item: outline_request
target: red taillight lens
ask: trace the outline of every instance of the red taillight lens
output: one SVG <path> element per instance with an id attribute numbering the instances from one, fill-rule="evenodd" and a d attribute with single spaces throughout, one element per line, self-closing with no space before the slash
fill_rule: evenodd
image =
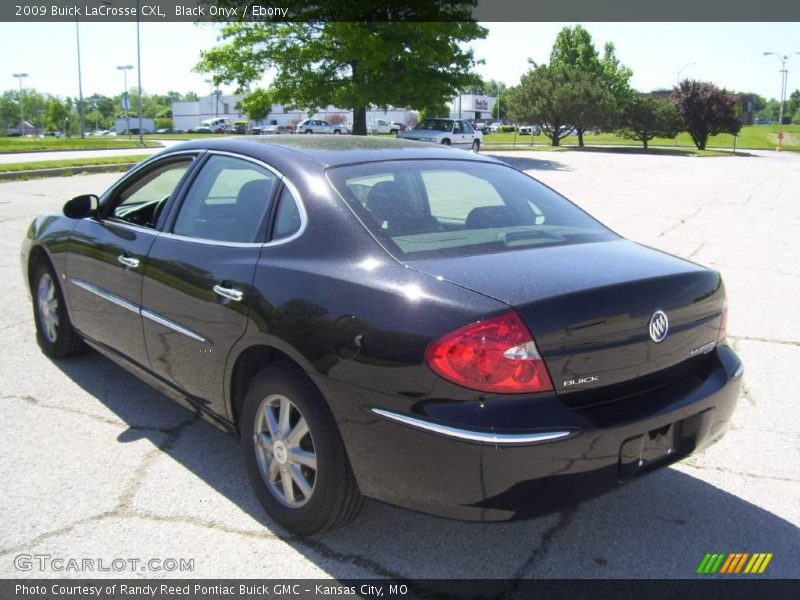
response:
<path id="1" fill-rule="evenodd" d="M 721 316 L 720 326 L 717 339 L 717 345 L 721 344 L 726 338 L 727 329 L 728 311 L 728 303 L 727 296 L 724 286 L 723 289 L 723 306 Z"/>
<path id="2" fill-rule="evenodd" d="M 447 334 L 430 345 L 426 351 L 426 362 L 435 372 L 453 383 L 476 390 L 497 393 L 523 393 L 549 391 L 553 388 L 543 360 L 539 354 L 532 335 L 515 311 L 474 323 Z"/>

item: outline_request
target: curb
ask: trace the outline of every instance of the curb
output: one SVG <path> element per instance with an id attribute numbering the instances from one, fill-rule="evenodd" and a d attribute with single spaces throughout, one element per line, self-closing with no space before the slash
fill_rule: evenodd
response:
<path id="1" fill-rule="evenodd" d="M 128 170 L 131 167 L 139 163 L 121 163 L 117 164 L 93 165 L 41 169 L 7 172 L 0 172 L 0 181 L 6 181 L 25 180 L 35 178 L 60 177 L 69 176 L 85 173 L 89 174 L 96 173 L 119 172 Z"/>
<path id="2" fill-rule="evenodd" d="M 0 151 L 0 154 L 6 155 L 19 154 L 30 154 L 56 152 L 89 152 L 115 150 L 141 150 L 151 148 L 162 148 L 164 147 L 159 140 L 147 140 L 155 143 L 151 145 L 140 146 L 136 144 L 128 146 L 113 146 L 105 147 L 83 148 L 60 148 L 50 149 L 28 150 L 20 150 Z"/>

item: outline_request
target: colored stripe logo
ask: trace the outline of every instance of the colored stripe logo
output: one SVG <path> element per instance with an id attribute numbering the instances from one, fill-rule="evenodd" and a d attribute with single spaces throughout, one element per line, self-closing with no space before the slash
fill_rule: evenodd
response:
<path id="1" fill-rule="evenodd" d="M 705 575 L 714 574 L 761 574 L 765 571 L 773 556 L 773 553 L 706 553 L 704 557 L 697 568 L 696 573 Z"/>

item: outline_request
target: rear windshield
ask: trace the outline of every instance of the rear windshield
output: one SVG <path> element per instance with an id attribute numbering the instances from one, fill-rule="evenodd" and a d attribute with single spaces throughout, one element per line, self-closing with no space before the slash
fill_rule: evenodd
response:
<path id="1" fill-rule="evenodd" d="M 332 184 L 369 231 L 396 257 L 407 260 L 423 258 L 485 254 L 535 247 L 605 241 L 618 237 L 569 201 L 534 179 L 504 165 L 466 161 L 426 160 L 422 161 L 388 161 L 332 168 L 327 172 Z"/>

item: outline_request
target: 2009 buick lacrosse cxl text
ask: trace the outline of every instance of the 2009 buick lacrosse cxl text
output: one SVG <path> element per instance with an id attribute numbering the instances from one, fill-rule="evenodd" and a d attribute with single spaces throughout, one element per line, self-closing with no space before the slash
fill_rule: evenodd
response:
<path id="1" fill-rule="evenodd" d="M 63 358 L 91 346 L 241 439 L 244 461 L 257 496 L 272 519 L 296 533 L 312 534 L 350 521 L 368 497 L 413 509 L 462 519 L 503 520 L 555 511 L 684 457 L 722 437 L 739 395 L 743 365 L 726 342 L 726 299 L 720 273 L 621 238 L 553 190 L 495 159 L 452 148 L 419 142 L 348 137 L 285 136 L 276 141 L 251 138 L 194 141 L 172 147 L 136 166 L 101 196 L 85 195 L 68 201 L 62 214 L 41 215 L 32 223 L 22 249 L 22 266 L 30 286 L 39 345 L 52 358 Z"/>

